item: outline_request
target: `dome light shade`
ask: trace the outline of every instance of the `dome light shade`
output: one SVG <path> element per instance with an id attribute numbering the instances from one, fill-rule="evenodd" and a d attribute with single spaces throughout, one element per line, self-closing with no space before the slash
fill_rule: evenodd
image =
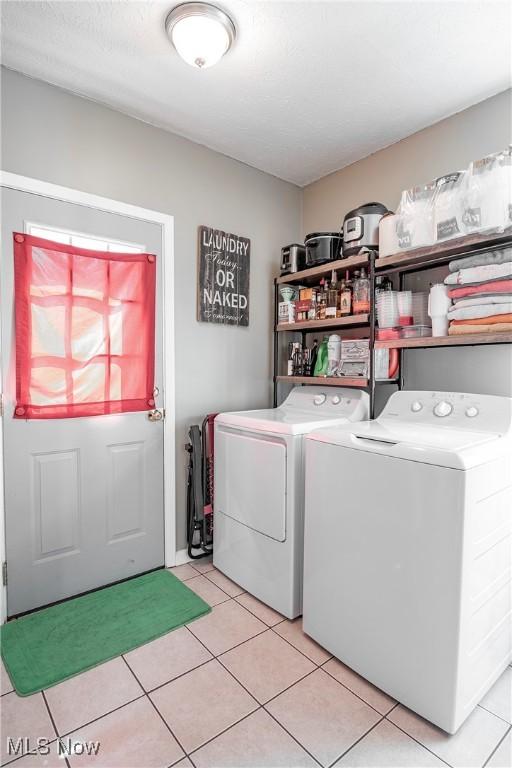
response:
<path id="1" fill-rule="evenodd" d="M 218 62 L 231 46 L 236 36 L 235 26 L 227 14 L 216 6 L 200 2 L 189 2 L 176 6 L 168 15 L 165 24 L 167 33 L 174 47 L 183 60 L 192 66 L 202 69 L 209 67 Z"/>

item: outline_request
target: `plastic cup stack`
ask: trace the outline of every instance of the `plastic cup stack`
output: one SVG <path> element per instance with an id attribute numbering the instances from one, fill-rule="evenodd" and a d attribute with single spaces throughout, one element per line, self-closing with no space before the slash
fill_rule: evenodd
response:
<path id="1" fill-rule="evenodd" d="M 398 307 L 397 292 L 393 291 L 381 291 L 377 298 L 377 316 L 379 328 L 393 328 L 399 325 L 399 312 Z"/>

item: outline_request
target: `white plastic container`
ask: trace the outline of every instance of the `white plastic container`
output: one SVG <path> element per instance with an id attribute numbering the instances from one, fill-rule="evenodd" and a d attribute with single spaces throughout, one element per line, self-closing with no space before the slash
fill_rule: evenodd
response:
<path id="1" fill-rule="evenodd" d="M 378 294 L 377 301 L 377 317 L 379 328 L 390 328 L 398 326 L 399 314 L 397 296 L 397 291 L 383 291 Z"/>
<path id="2" fill-rule="evenodd" d="M 431 325 L 431 321 L 428 315 L 428 296 L 430 295 L 426 292 L 413 292 L 412 297 L 412 307 L 413 323 L 416 325 Z"/>
<path id="3" fill-rule="evenodd" d="M 389 256 L 399 252 L 399 247 L 397 231 L 397 226 L 399 218 L 396 214 L 388 214 L 381 219 L 379 225 L 379 257 Z"/>
<path id="4" fill-rule="evenodd" d="M 412 291 L 400 291 L 397 296 L 399 315 L 402 316 L 412 316 Z"/>
<path id="5" fill-rule="evenodd" d="M 450 309 L 452 302 L 448 294 L 449 287 L 443 283 L 432 285 L 430 292 L 428 306 L 428 313 L 432 320 L 432 335 L 435 337 L 442 337 L 448 335 L 448 310 Z"/>

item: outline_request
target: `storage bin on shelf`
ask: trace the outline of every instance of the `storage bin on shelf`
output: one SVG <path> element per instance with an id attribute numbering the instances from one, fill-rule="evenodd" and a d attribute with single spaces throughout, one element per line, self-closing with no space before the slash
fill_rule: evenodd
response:
<path id="1" fill-rule="evenodd" d="M 419 248 L 432 246 L 466 235 L 500 233 L 512 226 L 512 145 L 506 149 L 471 162 L 468 169 L 446 174 L 426 184 L 416 186 L 402 192 L 398 208 L 395 216 L 385 216 L 379 224 L 379 256 L 383 257 Z"/>

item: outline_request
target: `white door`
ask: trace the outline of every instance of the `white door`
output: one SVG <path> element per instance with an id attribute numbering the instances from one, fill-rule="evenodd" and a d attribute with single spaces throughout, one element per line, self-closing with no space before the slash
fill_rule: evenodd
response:
<path id="1" fill-rule="evenodd" d="M 12 233 L 27 231 L 34 225 L 99 238 L 107 243 L 94 245 L 97 250 L 107 250 L 109 240 L 155 254 L 157 258 L 155 380 L 155 407 L 163 409 L 162 373 L 163 369 L 162 318 L 162 237 L 160 225 L 34 194 L 5 189 L 2 198 L 2 346 L 3 366 L 6 539 L 8 583 L 7 588 L 7 612 L 11 616 L 162 566 L 164 561 L 163 421 L 149 421 L 147 412 L 51 420 L 22 420 L 13 418 L 15 403 L 15 352 L 13 256 Z M 123 245 L 115 245 L 110 250 L 123 250 Z M 81 247 L 91 247 L 83 241 L 75 243 Z"/>

